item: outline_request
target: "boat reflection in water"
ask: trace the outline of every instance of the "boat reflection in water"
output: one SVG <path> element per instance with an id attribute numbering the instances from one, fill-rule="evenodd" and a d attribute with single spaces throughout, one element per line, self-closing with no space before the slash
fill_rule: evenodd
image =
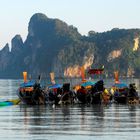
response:
<path id="1" fill-rule="evenodd" d="M 139 137 L 140 121 L 139 119 L 140 115 L 139 108 L 138 106 L 116 105 L 107 106 L 97 105 L 86 106 L 84 105 L 78 105 L 70 106 L 72 105 L 68 105 L 64 106 L 58 106 L 54 108 L 51 107 L 53 106 L 20 106 L 20 110 L 21 111 L 17 111 L 21 117 L 15 120 L 24 127 L 17 128 L 20 134 L 21 132 L 26 133 L 27 137 L 31 137 L 34 139 L 44 139 L 44 137 L 47 137 L 47 139 L 66 139 L 64 138 L 71 139 L 86 139 L 111 139 L 113 135 L 113 139 L 132 139 L 135 134 L 136 139 L 137 138 Z M 16 111 L 19 109 L 17 106 L 14 111 Z M 133 136 L 129 134 L 133 132 Z M 22 116 L 23 116 L 24 119 L 22 119 Z M 15 131 L 15 128 L 14 130 L 11 131 Z"/>

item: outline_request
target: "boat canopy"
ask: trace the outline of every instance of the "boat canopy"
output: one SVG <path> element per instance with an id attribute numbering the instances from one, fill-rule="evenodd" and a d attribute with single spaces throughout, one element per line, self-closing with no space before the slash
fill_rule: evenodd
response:
<path id="1" fill-rule="evenodd" d="M 52 85 L 48 87 L 49 89 L 62 88 L 62 85 L 60 84 L 55 84 L 53 85 Z"/>
<path id="2" fill-rule="evenodd" d="M 124 83 L 116 83 L 112 86 L 114 87 L 121 88 L 128 88 L 128 85 Z"/>
<path id="3" fill-rule="evenodd" d="M 80 85 L 84 87 L 95 85 L 95 82 L 91 81 L 88 81 L 83 83 Z"/>
<path id="4" fill-rule="evenodd" d="M 30 82 L 20 84 L 20 87 L 23 87 L 21 88 L 26 87 L 33 87 L 35 85 L 35 81 L 28 81 Z"/>

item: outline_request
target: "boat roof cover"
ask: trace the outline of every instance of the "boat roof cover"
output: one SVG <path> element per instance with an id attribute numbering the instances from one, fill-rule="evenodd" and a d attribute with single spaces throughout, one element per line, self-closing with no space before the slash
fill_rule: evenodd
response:
<path id="1" fill-rule="evenodd" d="M 127 84 L 123 83 L 116 83 L 112 86 L 114 87 L 121 88 L 127 88 L 129 86 Z"/>
<path id="2" fill-rule="evenodd" d="M 57 88 L 61 88 L 63 86 L 60 84 L 55 84 L 50 86 L 47 88 L 53 89 Z"/>
<path id="3" fill-rule="evenodd" d="M 35 83 L 34 81 L 28 81 L 30 82 L 20 84 L 20 87 L 33 87 Z"/>
<path id="4" fill-rule="evenodd" d="M 95 85 L 95 82 L 91 81 L 88 81 L 83 83 L 82 82 L 81 86 L 85 86 L 83 87 Z"/>

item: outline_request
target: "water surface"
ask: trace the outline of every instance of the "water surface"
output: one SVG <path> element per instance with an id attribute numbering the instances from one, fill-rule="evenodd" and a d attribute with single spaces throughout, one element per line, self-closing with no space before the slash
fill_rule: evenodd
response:
<path id="1" fill-rule="evenodd" d="M 140 137 L 140 105 L 123 105 L 111 104 L 107 106 L 101 105 L 89 105 L 91 106 L 83 105 L 74 105 L 60 106 L 52 107 L 51 105 L 43 106 L 36 106 L 18 105 L 12 106 L 0 107 L 0 139 L 21 139 L 27 140 L 31 139 L 36 140 L 70 140 L 74 139 L 79 140 L 98 140 L 102 139 L 107 140 L 138 140 Z M 22 82 L 18 80 L 0 80 L 0 95 L 1 99 L 16 98 L 16 92 L 20 82 Z M 108 86 L 110 81 L 109 80 L 107 84 Z M 139 85 L 139 83 L 136 84 Z"/>

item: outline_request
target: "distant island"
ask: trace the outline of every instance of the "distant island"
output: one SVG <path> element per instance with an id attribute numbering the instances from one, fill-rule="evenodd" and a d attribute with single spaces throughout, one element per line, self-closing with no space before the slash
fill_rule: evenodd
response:
<path id="1" fill-rule="evenodd" d="M 82 65 L 86 69 L 91 68 L 97 68 L 103 65 L 105 69 L 105 73 L 108 77 L 112 77 L 114 71 L 118 70 L 121 76 L 128 77 L 135 76 L 140 78 L 140 29 L 121 29 L 115 28 L 110 31 L 100 33 L 93 31 L 89 31 L 88 35 L 84 36 L 79 33 L 77 28 L 62 21 L 58 19 L 52 19 L 41 13 L 35 13 L 31 18 L 29 22 L 28 30 L 28 34 L 24 43 L 20 35 L 15 35 L 11 42 L 11 51 L 8 43 L 3 48 L 0 52 L 0 78 L 21 78 L 23 71 L 26 71 L 33 76 L 40 74 L 45 77 L 48 77 L 50 72 L 54 72 L 58 76 L 76 77 L 80 76 L 79 70 Z"/>

